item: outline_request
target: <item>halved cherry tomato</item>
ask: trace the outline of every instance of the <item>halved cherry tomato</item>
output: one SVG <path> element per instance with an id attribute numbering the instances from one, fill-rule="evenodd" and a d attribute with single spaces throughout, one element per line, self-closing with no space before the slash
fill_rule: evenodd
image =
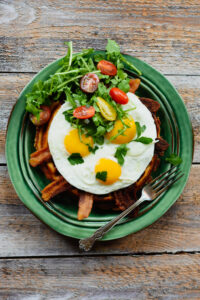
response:
<path id="1" fill-rule="evenodd" d="M 117 115 L 115 108 L 112 106 L 106 101 L 102 98 L 101 97 L 97 97 L 97 104 L 99 108 L 102 115 L 106 120 L 113 121 L 116 119 Z"/>
<path id="2" fill-rule="evenodd" d="M 112 99 L 116 102 L 120 104 L 127 104 L 129 99 L 128 98 L 128 97 L 125 92 L 119 89 L 119 88 L 113 87 L 115 88 L 111 88 L 110 93 L 109 93 Z"/>
<path id="3" fill-rule="evenodd" d="M 30 114 L 30 119 L 32 123 L 36 126 L 41 126 L 48 122 L 50 118 L 51 114 L 51 111 L 49 107 L 44 105 L 43 105 L 40 107 L 41 111 L 39 115 L 39 116 L 38 120 L 37 117 L 32 114 Z"/>
<path id="4" fill-rule="evenodd" d="M 80 84 L 80 88 L 83 89 L 81 90 L 87 93 L 92 93 L 97 90 L 99 81 L 99 77 L 95 74 L 93 73 L 89 73 L 85 75 L 81 78 Z"/>
<path id="5" fill-rule="evenodd" d="M 129 83 L 130 87 L 129 93 L 130 92 L 135 93 L 135 92 L 139 87 L 141 80 L 138 78 L 134 79 L 130 79 Z"/>
<path id="6" fill-rule="evenodd" d="M 93 106 L 88 107 L 86 106 L 79 106 L 81 107 L 76 107 L 78 108 L 74 109 L 73 114 L 73 116 L 79 119 L 87 119 L 93 117 L 95 113 L 95 110 Z"/>
<path id="7" fill-rule="evenodd" d="M 97 65 L 97 69 L 99 69 L 100 70 L 102 74 L 111 76 L 115 76 L 117 74 L 117 70 L 116 66 L 112 63 L 108 61 L 104 60 L 101 60 Z"/>

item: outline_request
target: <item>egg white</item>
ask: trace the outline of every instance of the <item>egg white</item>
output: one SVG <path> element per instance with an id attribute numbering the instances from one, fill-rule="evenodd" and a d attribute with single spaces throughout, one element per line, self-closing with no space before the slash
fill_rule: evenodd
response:
<path id="1" fill-rule="evenodd" d="M 72 166 L 68 160 L 69 154 L 66 150 L 64 144 L 64 137 L 73 129 L 70 124 L 65 119 L 63 112 L 72 108 L 69 102 L 65 102 L 61 107 L 56 114 L 51 124 L 48 135 L 48 143 L 51 154 L 56 167 L 59 172 L 70 184 L 79 189 L 95 194 L 105 194 L 129 186 L 138 180 L 145 170 L 151 161 L 154 154 L 154 150 L 155 144 L 153 143 L 147 145 L 137 142 L 132 141 L 127 145 L 129 149 L 125 157 L 125 162 L 123 166 L 121 166 L 122 172 L 118 181 L 110 185 L 104 185 L 95 179 L 95 166 L 98 162 L 100 158 L 107 158 L 117 162 L 117 160 L 114 156 L 116 149 L 119 145 L 110 143 L 106 138 L 104 144 L 97 150 L 95 154 L 90 153 L 88 156 L 84 157 L 84 163 Z M 157 134 L 155 123 L 151 113 L 146 107 L 138 98 L 137 96 L 131 93 L 127 93 L 129 100 L 128 104 L 121 106 L 125 110 L 135 107 L 134 110 L 129 111 L 129 115 L 136 121 L 140 122 L 141 126 L 146 125 L 146 128 L 142 135 L 151 138 L 155 141 Z"/>

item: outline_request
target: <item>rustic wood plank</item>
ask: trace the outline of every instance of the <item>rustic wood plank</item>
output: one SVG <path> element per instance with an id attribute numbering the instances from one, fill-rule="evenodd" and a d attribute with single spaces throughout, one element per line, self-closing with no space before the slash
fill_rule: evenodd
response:
<path id="1" fill-rule="evenodd" d="M 1 299 L 89 299 L 99 299 L 103 300 L 110 299 L 178 299 L 200 299 L 200 275 L 199 268 L 200 254 L 181 254 L 179 255 L 167 255 L 124 257 L 91 257 L 61 258 L 19 259 L 6 259 L 0 260 L 0 293 Z"/>
<path id="2" fill-rule="evenodd" d="M 74 44 L 74 49 L 78 51 L 83 48 L 92 47 L 96 49 L 104 49 L 107 37 L 114 39 L 120 43 L 122 51 L 137 56 L 166 74 L 200 74 L 199 45 L 200 33 L 199 28 L 200 20 L 199 16 L 200 10 L 199 0 L 183 1 L 159 0 L 161 1 L 136 0 L 122 1 L 118 0 L 98 1 L 89 0 L 85 1 L 57 1 L 45 0 L 39 7 L 37 1 L 22 1 L 1 2 L 0 31 L 1 40 L 0 59 L 0 71 L 4 72 L 9 71 L 24 72 L 37 71 L 51 61 L 65 54 L 64 41 L 72 40 Z"/>
<path id="3" fill-rule="evenodd" d="M 4 152 L 5 136 L 7 122 L 10 112 L 20 93 L 23 88 L 29 81 L 33 76 L 33 74 L 0 74 L 0 120 L 1 118 L 0 127 L 0 163 L 5 163 L 5 150 Z M 175 86 L 178 90 L 182 97 L 185 103 L 189 113 L 193 125 L 195 136 L 195 145 L 194 162 L 200 162 L 200 104 L 199 100 L 200 96 L 200 76 L 166 76 Z"/>
<path id="4" fill-rule="evenodd" d="M 200 173 L 200 165 L 193 165 L 189 181 L 181 197 L 166 214 L 155 223 L 146 229 L 140 232 L 118 240 L 106 242 L 98 242 L 90 254 L 113 254 L 148 253 L 162 253 L 166 252 L 175 253 L 181 251 L 200 251 L 200 237 L 199 233 L 200 221 L 200 187 L 199 183 Z M 14 191 L 9 179 L 6 166 L 0 168 L 0 188 L 1 192 L 0 205 L 0 257 L 27 256 L 71 255 L 82 254 L 78 249 L 78 244 L 77 240 L 61 236 L 43 224 L 28 211 L 20 201 Z"/>

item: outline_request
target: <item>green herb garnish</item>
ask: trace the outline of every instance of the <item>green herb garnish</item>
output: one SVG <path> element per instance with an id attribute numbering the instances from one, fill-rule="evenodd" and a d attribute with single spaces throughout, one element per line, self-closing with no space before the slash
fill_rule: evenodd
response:
<path id="1" fill-rule="evenodd" d="M 123 144 L 119 146 L 116 151 L 114 156 L 117 158 L 119 164 L 122 165 L 124 164 L 124 157 L 126 156 L 127 152 L 129 149 L 126 144 Z"/>
<path id="2" fill-rule="evenodd" d="M 135 122 L 137 134 L 137 138 L 139 138 L 144 131 L 145 131 L 146 127 L 145 125 L 141 126 L 139 122 Z"/>
<path id="3" fill-rule="evenodd" d="M 140 137 L 132 141 L 139 142 L 145 144 L 149 144 L 153 142 L 153 139 L 152 138 L 144 137 Z"/>
<path id="4" fill-rule="evenodd" d="M 128 66 L 133 70 L 139 74 L 137 75 L 141 75 L 142 74 L 140 70 L 139 70 L 123 56 L 120 52 L 120 48 L 118 44 L 113 40 L 108 40 L 108 42 L 106 48 L 107 58 L 108 60 L 113 62 L 117 67 L 118 69 L 122 69 L 124 65 L 124 63 Z"/>
<path id="5" fill-rule="evenodd" d="M 169 157 L 165 158 L 165 160 L 173 165 L 176 165 L 174 166 L 181 164 L 182 162 L 182 161 L 181 157 L 180 157 L 174 153 L 172 153 Z"/>
<path id="6" fill-rule="evenodd" d="M 107 171 L 103 171 L 101 172 L 97 172 L 96 175 L 96 179 L 98 179 L 105 182 L 107 178 Z"/>
<path id="7" fill-rule="evenodd" d="M 81 164 L 85 162 L 84 161 L 80 154 L 81 153 L 73 153 L 68 157 L 68 161 L 69 161 L 71 165 Z"/>
<path id="8" fill-rule="evenodd" d="M 93 147 L 92 147 L 88 144 L 87 144 L 89 152 L 93 153 L 94 154 L 99 148 L 97 145 Z"/>
<path id="9" fill-rule="evenodd" d="M 41 105 L 50 105 L 54 101 L 65 101 L 71 104 L 71 108 L 63 113 L 67 122 L 69 122 L 71 126 L 78 129 L 80 138 L 82 134 L 84 134 L 93 138 L 95 144 L 102 145 L 104 142 L 104 137 L 106 133 L 112 130 L 114 126 L 114 121 L 109 121 L 103 117 L 96 103 L 97 101 L 97 97 L 101 97 L 111 105 L 115 110 L 117 114 L 117 120 L 122 120 L 128 116 L 128 110 L 124 111 L 121 105 L 116 103 L 109 95 L 110 89 L 113 87 L 118 87 L 125 92 L 129 92 L 129 81 L 128 74 L 124 71 L 125 65 L 131 65 L 133 69 L 137 72 L 137 69 L 121 55 L 119 46 L 114 40 L 108 40 L 105 53 L 93 56 L 94 49 L 88 49 L 84 50 L 80 53 L 73 54 L 73 47 L 72 42 L 65 43 L 68 47 L 66 56 L 60 61 L 58 70 L 46 80 L 36 82 L 33 87 L 31 92 L 26 95 L 26 110 L 39 117 L 40 109 Z M 93 94 L 85 94 L 80 88 L 80 79 L 89 72 L 94 73 L 99 77 L 100 81 L 98 88 Z M 84 105 L 93 106 L 95 109 L 95 115 L 90 119 L 84 120 L 76 119 L 73 115 L 73 111 L 76 107 Z M 110 76 L 102 74 L 97 68 L 97 62 L 103 59 L 113 62 L 116 66 L 118 70 L 116 76 Z M 112 140 L 121 134 L 123 135 L 127 127 L 123 123 L 123 127 Z M 98 150 L 94 148 L 91 152 Z M 139 70 L 137 74 L 141 74 Z"/>

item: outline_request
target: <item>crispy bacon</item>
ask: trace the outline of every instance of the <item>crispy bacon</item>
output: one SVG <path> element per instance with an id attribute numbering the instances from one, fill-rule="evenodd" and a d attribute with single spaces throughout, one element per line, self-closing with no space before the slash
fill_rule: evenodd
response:
<path id="1" fill-rule="evenodd" d="M 40 169 L 41 169 L 45 176 L 48 180 L 53 181 L 57 179 L 55 175 L 50 172 L 49 173 L 49 169 L 46 164 L 47 163 L 44 163 L 40 165 Z"/>
<path id="2" fill-rule="evenodd" d="M 155 113 L 159 110 L 160 106 L 160 104 L 156 101 L 152 99 L 148 98 L 141 97 L 140 99 L 143 104 L 149 109 L 151 113 Z"/>
<path id="3" fill-rule="evenodd" d="M 93 203 L 93 195 L 89 193 L 83 192 L 81 192 L 80 195 L 79 202 L 78 207 L 79 205 L 78 212 L 78 220 L 81 220 L 88 217 L 92 209 Z"/>
<path id="4" fill-rule="evenodd" d="M 42 191 L 42 198 L 44 201 L 48 201 L 49 200 L 55 196 L 63 192 L 68 190 L 69 189 L 71 185 L 61 176 L 59 176 L 57 180 L 55 180 L 46 186 Z"/>
<path id="5" fill-rule="evenodd" d="M 50 119 L 45 128 L 43 135 L 42 147 L 48 147 L 48 134 L 51 123 L 59 108 L 60 108 L 60 104 L 57 102 L 56 102 L 53 108 L 53 113 L 52 111 Z"/>
<path id="6" fill-rule="evenodd" d="M 48 147 L 44 148 L 43 148 L 31 154 L 29 162 L 32 167 L 35 167 L 45 162 L 47 162 L 51 160 L 51 154 L 48 148 Z"/>
<path id="7" fill-rule="evenodd" d="M 38 127 L 40 126 L 36 127 L 36 133 L 34 142 L 34 146 L 36 150 L 40 150 L 42 148 L 42 144 L 43 136 L 44 126 L 42 126 Z"/>
<path id="8" fill-rule="evenodd" d="M 161 156 L 163 156 L 165 151 L 166 151 L 169 146 L 169 144 L 161 137 L 156 138 L 160 141 L 156 143 L 155 146 L 155 152 L 159 154 Z"/>
<path id="9" fill-rule="evenodd" d="M 124 210 L 134 203 L 135 201 L 126 190 L 127 189 L 122 189 L 124 190 L 119 190 L 115 192 L 114 193 L 115 203 L 118 208 L 119 206 L 119 209 L 123 211 Z"/>

